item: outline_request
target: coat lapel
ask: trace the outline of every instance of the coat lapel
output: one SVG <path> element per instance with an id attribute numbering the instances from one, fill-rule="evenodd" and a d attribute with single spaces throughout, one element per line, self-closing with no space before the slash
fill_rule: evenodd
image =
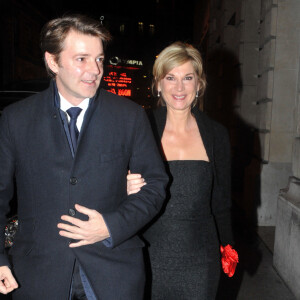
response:
<path id="1" fill-rule="evenodd" d="M 90 100 L 89 106 L 85 114 L 83 123 L 81 129 L 78 139 L 78 143 L 77 150 L 78 152 L 78 149 L 83 142 L 85 134 L 89 126 L 89 124 L 95 111 L 101 104 L 101 98 L 100 94 L 101 94 L 100 90 L 98 90 L 95 96 L 92 98 Z"/>
<path id="2" fill-rule="evenodd" d="M 213 162 L 213 135 L 210 123 L 208 117 L 202 112 L 198 109 L 193 107 L 192 112 L 192 113 L 195 117 L 201 136 L 208 157 L 210 162 Z"/>
<path id="3" fill-rule="evenodd" d="M 106 98 L 105 90 L 100 89 L 96 96 L 95 96 L 88 109 L 84 118 L 84 121 L 80 133 L 78 142 L 77 149 L 74 159 L 74 167 L 79 168 L 86 170 L 90 167 L 86 162 L 91 161 L 91 157 L 100 156 L 100 153 L 110 151 L 112 146 L 109 142 L 112 138 L 111 133 L 112 135 L 111 129 L 114 128 L 115 118 L 112 114 L 110 107 L 109 102 Z"/>
<path id="4" fill-rule="evenodd" d="M 203 142 L 205 148 L 210 162 L 214 161 L 213 160 L 213 135 L 211 126 L 208 117 L 202 112 L 197 108 L 193 108 L 192 113 L 195 117 Z M 153 131 L 156 138 L 159 142 L 160 148 L 161 146 L 160 140 L 161 140 L 166 123 L 167 110 L 166 107 L 160 107 L 152 112 L 154 113 L 149 113 L 149 117 L 152 125 Z"/>

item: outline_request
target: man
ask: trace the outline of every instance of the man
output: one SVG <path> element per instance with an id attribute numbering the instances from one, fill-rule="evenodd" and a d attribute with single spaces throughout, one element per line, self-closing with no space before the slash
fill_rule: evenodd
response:
<path id="1" fill-rule="evenodd" d="M 144 269 L 142 253 L 143 242 L 135 234 L 158 213 L 164 198 L 167 178 L 146 117 L 142 108 L 130 101 L 98 88 L 103 74 L 103 44 L 109 40 L 109 34 L 98 22 L 82 16 L 70 16 L 53 20 L 47 23 L 41 34 L 41 45 L 47 69 L 54 78 L 47 90 L 8 107 L 2 114 L 0 132 L 0 223 L 3 229 L 9 201 L 12 196 L 15 182 L 17 186 L 19 227 L 11 252 L 11 266 L 2 248 L 0 256 L 0 292 L 4 294 L 13 291 L 13 299 L 59 299 L 142 299 L 144 283 Z M 126 177 L 129 167 L 134 173 L 142 173 L 147 183 L 138 194 L 126 196 Z M 2 235 L 1 246 L 5 247 Z"/>

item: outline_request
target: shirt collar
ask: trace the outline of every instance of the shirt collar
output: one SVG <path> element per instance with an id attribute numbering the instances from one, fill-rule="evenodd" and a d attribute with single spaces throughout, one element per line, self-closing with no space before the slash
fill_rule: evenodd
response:
<path id="1" fill-rule="evenodd" d="M 56 79 L 52 79 L 50 83 L 50 87 L 52 85 L 53 90 L 54 94 L 54 106 L 57 108 L 61 108 L 60 101 L 61 94 L 59 94 L 55 80 Z M 91 98 L 87 98 L 83 100 L 81 104 L 88 102 L 88 106 L 91 106 L 94 102 L 96 95 L 97 97 L 98 92 Z M 89 99 L 89 101 L 86 101 L 86 99 Z M 70 104 L 70 108 L 72 106 L 74 106 Z M 65 101 L 69 102 L 65 99 Z M 78 107 L 82 108 L 81 106 Z M 68 106 L 67 110 L 69 108 Z"/>
<path id="2" fill-rule="evenodd" d="M 58 92 L 60 99 L 60 109 L 65 112 L 70 108 L 75 106 L 73 105 L 68 101 Z M 81 108 L 84 111 L 88 108 L 89 104 L 89 98 L 85 98 L 80 104 L 75 107 L 77 107 Z"/>

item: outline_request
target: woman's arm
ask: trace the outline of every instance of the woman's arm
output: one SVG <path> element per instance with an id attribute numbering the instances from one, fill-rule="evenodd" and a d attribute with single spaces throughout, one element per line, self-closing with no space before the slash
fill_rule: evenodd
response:
<path id="1" fill-rule="evenodd" d="M 212 209 L 216 222 L 221 244 L 225 246 L 225 245 L 229 244 L 233 245 L 232 219 L 231 212 L 232 205 L 231 192 L 231 161 L 230 146 L 228 134 L 226 129 L 222 126 L 214 122 L 214 167 L 215 174 L 214 185 L 212 195 Z"/>

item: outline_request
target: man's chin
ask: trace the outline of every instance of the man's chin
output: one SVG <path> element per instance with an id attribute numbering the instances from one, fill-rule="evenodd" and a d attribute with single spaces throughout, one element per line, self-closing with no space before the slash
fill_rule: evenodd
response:
<path id="1" fill-rule="evenodd" d="M 94 97 L 99 87 L 91 89 L 90 90 L 82 93 L 82 96 L 85 98 L 90 98 Z"/>

